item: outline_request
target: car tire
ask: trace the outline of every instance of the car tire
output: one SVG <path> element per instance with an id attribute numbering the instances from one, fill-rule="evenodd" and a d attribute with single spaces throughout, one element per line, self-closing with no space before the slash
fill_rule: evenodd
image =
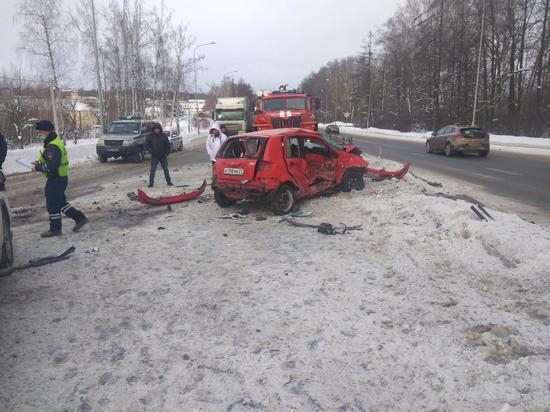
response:
<path id="1" fill-rule="evenodd" d="M 0 261 L 0 268 L 4 269 L 13 266 L 13 248 L 11 228 L 9 218 L 7 212 L 2 210 L 3 228 L 3 241 L 1 253 L 2 253 Z"/>
<path id="2" fill-rule="evenodd" d="M 144 158 L 144 153 L 142 149 L 141 149 L 134 155 L 134 159 L 135 163 L 139 163 L 143 162 Z"/>
<path id="3" fill-rule="evenodd" d="M 295 192 L 289 185 L 283 184 L 275 191 L 271 199 L 271 203 L 272 211 L 277 215 L 285 215 L 291 212 L 295 206 L 296 200 L 296 196 Z"/>
<path id="4" fill-rule="evenodd" d="M 352 169 L 346 171 L 344 175 L 340 184 L 340 190 L 343 192 L 351 192 L 352 189 L 359 190 L 364 190 L 365 184 L 363 174 L 361 171 Z"/>
<path id="5" fill-rule="evenodd" d="M 215 188 L 214 193 L 214 197 L 215 201 L 220 207 L 225 208 L 232 206 L 236 203 L 236 201 L 232 199 L 227 198 L 224 193 L 220 190 Z"/>
<path id="6" fill-rule="evenodd" d="M 445 147 L 445 151 L 444 152 L 446 157 L 452 157 L 453 155 L 453 150 L 450 143 L 447 143 Z"/>
<path id="7" fill-rule="evenodd" d="M 426 153 L 433 153 L 433 148 L 432 150 L 431 144 L 428 140 L 426 143 Z"/>
<path id="8" fill-rule="evenodd" d="M 478 153 L 478 156 L 481 157 L 486 157 L 489 153 L 489 151 L 482 151 Z"/>
<path id="9" fill-rule="evenodd" d="M 183 140 L 180 144 L 180 146 L 178 150 L 179 151 L 183 151 Z"/>
<path id="10" fill-rule="evenodd" d="M 104 155 L 99 155 L 98 158 L 100 163 L 106 163 L 108 159 L 108 157 Z"/>

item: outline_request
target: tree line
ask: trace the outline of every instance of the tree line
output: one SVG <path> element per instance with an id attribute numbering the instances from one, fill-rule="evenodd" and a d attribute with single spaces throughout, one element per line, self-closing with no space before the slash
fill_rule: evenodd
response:
<path id="1" fill-rule="evenodd" d="M 104 128 L 108 121 L 122 115 L 144 114 L 146 98 L 155 112 L 149 115 L 170 116 L 191 80 L 189 75 L 193 70 L 191 50 L 195 43 L 195 38 L 189 34 L 187 24 L 173 22 L 174 13 L 166 7 L 163 0 L 147 11 L 140 0 L 110 0 L 106 7 L 97 8 L 95 0 L 78 0 L 73 3 L 62 0 L 21 0 L 15 17 L 22 29 L 20 35 L 20 50 L 33 57 L 32 72 L 22 76 L 18 68 L 0 76 L 0 97 L 4 112 L 0 127 L 11 134 L 23 125 L 30 116 L 44 115 L 49 106 L 49 119 L 52 114 L 49 89 L 51 83 L 60 117 L 60 128 L 67 129 L 71 123 L 69 105 L 62 97 L 61 92 L 69 84 L 88 85 L 98 99 L 95 108 L 98 123 Z M 200 64 L 203 56 L 196 55 L 197 70 L 203 70 Z M 170 102 L 171 113 L 162 113 L 166 102 Z"/>
<path id="2" fill-rule="evenodd" d="M 321 121 L 347 121 L 365 127 L 393 128 L 404 131 L 415 130 L 435 130 L 447 124 L 477 124 L 493 132 L 550 137 L 550 0 L 407 0 L 405 4 L 389 19 L 377 33 L 369 33 L 357 55 L 331 61 L 317 71 L 310 74 L 302 81 L 302 88 L 309 93 L 322 98 Z"/>

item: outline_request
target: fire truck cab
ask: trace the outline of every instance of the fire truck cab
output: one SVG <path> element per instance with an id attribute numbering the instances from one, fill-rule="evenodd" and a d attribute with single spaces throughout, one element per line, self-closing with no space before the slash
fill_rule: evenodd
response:
<path id="1" fill-rule="evenodd" d="M 254 115 L 253 122 L 254 130 L 259 131 L 270 129 L 287 128 L 299 128 L 317 131 L 318 123 L 314 116 L 311 97 L 297 90 L 287 90 L 285 85 L 281 85 L 278 90 L 265 92 L 257 92 L 258 99 Z M 315 109 L 318 109 L 317 100 Z"/>

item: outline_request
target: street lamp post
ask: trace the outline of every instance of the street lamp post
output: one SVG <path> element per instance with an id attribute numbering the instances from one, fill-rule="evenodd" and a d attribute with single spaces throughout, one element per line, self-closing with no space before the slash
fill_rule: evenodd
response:
<path id="1" fill-rule="evenodd" d="M 200 128 L 199 113 L 198 109 L 197 92 L 197 81 L 196 60 L 196 50 L 201 47 L 216 44 L 216 42 L 208 42 L 210 43 L 206 43 L 198 45 L 194 48 L 193 55 L 194 80 L 194 84 L 195 104 L 196 108 L 197 124 L 197 134 L 200 134 Z"/>

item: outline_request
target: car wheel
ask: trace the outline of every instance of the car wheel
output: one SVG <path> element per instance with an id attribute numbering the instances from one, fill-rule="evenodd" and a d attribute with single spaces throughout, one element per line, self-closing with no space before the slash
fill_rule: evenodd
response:
<path id="1" fill-rule="evenodd" d="M 141 163 L 144 159 L 144 154 L 143 150 L 140 149 L 134 156 L 134 161 L 137 163 Z"/>
<path id="2" fill-rule="evenodd" d="M 290 213 L 294 207 L 296 200 L 296 196 L 294 190 L 290 186 L 286 185 L 281 185 L 275 192 L 271 200 L 272 204 L 272 208 L 273 212 L 277 215 L 284 215 Z"/>
<path id="3" fill-rule="evenodd" d="M 220 207 L 225 208 L 229 207 L 235 204 L 236 202 L 235 200 L 227 198 L 224 193 L 220 190 L 215 188 L 214 193 L 214 197 L 215 201 Z"/>
<path id="4" fill-rule="evenodd" d="M 344 175 L 340 184 L 340 190 L 344 192 L 349 192 L 353 189 L 358 190 L 363 190 L 365 186 L 364 179 L 362 172 L 358 170 L 347 170 Z"/>
<path id="5" fill-rule="evenodd" d="M 489 153 L 489 151 L 481 151 L 483 152 L 479 152 L 478 155 L 480 157 L 486 157 Z"/>
<path id="6" fill-rule="evenodd" d="M 177 151 L 183 151 L 183 140 L 180 144 L 179 150 Z"/>
<path id="7" fill-rule="evenodd" d="M 450 157 L 453 155 L 453 151 L 451 146 L 450 143 L 447 143 L 445 147 L 445 152 L 444 150 L 445 156 Z"/>
<path id="8" fill-rule="evenodd" d="M 108 159 L 108 157 L 104 155 L 99 155 L 98 158 L 100 163 L 106 163 Z"/>
<path id="9" fill-rule="evenodd" d="M 0 261 L 0 268 L 7 268 L 13 265 L 13 250 L 12 237 L 9 218 L 6 212 L 2 210 L 3 228 L 3 242 L 1 251 L 2 255 Z"/>
<path id="10" fill-rule="evenodd" d="M 432 153 L 433 151 L 432 146 L 431 148 L 431 144 L 428 140 L 426 143 L 426 153 Z"/>

